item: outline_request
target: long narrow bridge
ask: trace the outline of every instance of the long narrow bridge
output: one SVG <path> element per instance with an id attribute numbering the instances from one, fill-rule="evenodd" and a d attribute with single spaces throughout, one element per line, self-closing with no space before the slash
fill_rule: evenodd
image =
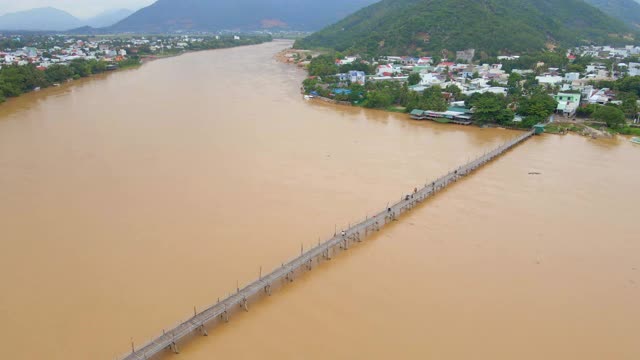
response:
<path id="1" fill-rule="evenodd" d="M 377 231 L 382 227 L 394 220 L 401 214 L 408 211 L 446 187 L 531 137 L 534 133 L 533 129 L 470 162 L 452 171 L 431 183 L 412 193 L 403 197 L 400 201 L 381 211 L 374 216 L 352 226 L 324 242 L 308 250 L 289 262 L 277 268 L 270 273 L 257 279 L 226 298 L 198 313 L 194 312 L 194 316 L 162 334 L 140 348 L 136 349 L 132 346 L 132 352 L 122 357 L 123 360 L 139 360 L 150 359 L 161 352 L 168 350 L 178 353 L 177 342 L 195 333 L 207 335 L 206 325 L 218 319 L 228 321 L 230 312 L 234 309 L 241 308 L 248 312 L 248 300 L 259 294 L 271 294 L 272 286 L 283 280 L 293 281 L 293 277 L 298 270 L 311 269 L 313 262 L 331 258 L 333 252 L 336 247 L 343 250 L 348 249 L 350 242 L 360 241 L 373 231 Z"/>

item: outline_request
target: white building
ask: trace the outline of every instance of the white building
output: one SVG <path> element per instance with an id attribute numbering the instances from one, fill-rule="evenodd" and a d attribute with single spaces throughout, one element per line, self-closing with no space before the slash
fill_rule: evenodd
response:
<path id="1" fill-rule="evenodd" d="M 361 85 L 364 85 L 366 81 L 366 74 L 362 71 L 349 71 L 348 75 L 351 83 L 357 83 Z"/>
<path id="2" fill-rule="evenodd" d="M 580 76 L 580 73 L 575 72 L 565 73 L 565 77 L 564 79 L 569 82 L 576 81 L 574 80 L 579 80 Z"/>
<path id="3" fill-rule="evenodd" d="M 421 75 L 420 73 L 421 80 L 419 84 L 425 86 L 440 85 L 444 82 L 441 80 L 435 75 L 431 73 L 422 73 Z"/>
<path id="4" fill-rule="evenodd" d="M 344 65 L 351 64 L 357 60 L 357 58 L 355 57 L 344 57 L 346 58 L 337 61 L 338 65 Z"/>
<path id="5" fill-rule="evenodd" d="M 563 77 L 559 76 L 547 75 L 543 75 L 545 76 L 536 76 L 536 80 L 540 83 L 538 84 L 544 84 L 555 85 L 560 83 L 564 80 Z"/>

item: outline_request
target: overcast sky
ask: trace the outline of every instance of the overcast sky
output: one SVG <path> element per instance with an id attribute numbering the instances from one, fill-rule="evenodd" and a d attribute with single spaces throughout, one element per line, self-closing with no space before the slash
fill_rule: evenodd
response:
<path id="1" fill-rule="evenodd" d="M 10 12 L 25 10 L 33 8 L 50 6 L 64 10 L 78 17 L 90 17 L 106 10 L 125 8 L 135 10 L 155 2 L 155 0 L 0 0 L 0 15 Z"/>

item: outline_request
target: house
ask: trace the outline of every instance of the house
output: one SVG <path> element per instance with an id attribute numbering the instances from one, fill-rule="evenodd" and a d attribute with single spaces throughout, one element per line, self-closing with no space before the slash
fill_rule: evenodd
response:
<path id="1" fill-rule="evenodd" d="M 580 104 L 581 99 L 581 95 L 577 93 L 559 93 L 556 95 L 554 95 L 554 98 L 558 103 L 556 111 L 560 112 L 566 116 L 571 116 L 575 115 L 575 113 Z"/>
<path id="2" fill-rule="evenodd" d="M 362 85 L 364 85 L 366 81 L 366 74 L 362 71 L 349 71 L 348 76 L 350 82 L 351 80 L 351 83 L 356 83 Z"/>
<path id="3" fill-rule="evenodd" d="M 376 75 L 379 76 L 391 76 L 395 74 L 396 73 L 400 72 L 398 69 L 394 68 L 394 66 L 390 64 L 385 64 L 383 65 L 379 65 L 377 69 Z"/>
<path id="4" fill-rule="evenodd" d="M 456 65 L 454 62 L 448 62 L 444 61 L 446 62 L 442 62 L 437 65 L 437 70 L 442 71 L 446 70 L 447 68 L 451 68 Z"/>
<path id="5" fill-rule="evenodd" d="M 420 58 L 419 58 L 416 64 L 419 66 L 430 65 L 433 61 L 431 57 L 422 57 Z"/>
<path id="6" fill-rule="evenodd" d="M 564 80 L 563 77 L 559 76 L 549 75 L 546 75 L 542 76 L 536 76 L 536 80 L 540 83 L 538 84 L 544 84 L 555 85 L 560 83 Z"/>
<path id="7" fill-rule="evenodd" d="M 628 75 L 631 76 L 640 76 L 640 63 L 629 62 L 631 63 L 628 64 Z"/>
<path id="8" fill-rule="evenodd" d="M 577 80 L 579 80 L 580 76 L 580 74 L 576 72 L 565 73 L 565 81 L 571 82 Z"/>
<path id="9" fill-rule="evenodd" d="M 440 85 L 444 82 L 443 81 L 438 75 L 431 73 L 422 73 L 424 74 L 420 74 L 421 80 L 419 84 L 425 86 Z"/>
<path id="10" fill-rule="evenodd" d="M 340 74 L 336 74 L 337 79 L 341 82 L 345 82 L 349 80 L 349 75 L 345 73 L 338 73 Z"/>
<path id="11" fill-rule="evenodd" d="M 401 57 L 400 63 L 404 65 L 408 65 L 412 66 L 416 64 L 417 64 L 418 60 L 419 59 L 415 58 L 404 56 L 406 57 Z"/>
<path id="12" fill-rule="evenodd" d="M 599 90 L 591 88 L 587 93 L 587 101 L 591 104 L 599 104 L 604 105 L 609 102 L 611 101 L 609 89 L 604 88 Z"/>
<path id="13" fill-rule="evenodd" d="M 343 59 L 337 59 L 336 62 L 337 65 L 346 65 L 351 64 L 356 61 L 357 58 L 355 57 L 346 57 Z"/>

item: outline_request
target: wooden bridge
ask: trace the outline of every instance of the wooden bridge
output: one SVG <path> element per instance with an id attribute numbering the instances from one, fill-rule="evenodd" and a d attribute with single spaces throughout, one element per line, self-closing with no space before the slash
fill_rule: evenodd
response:
<path id="1" fill-rule="evenodd" d="M 273 286 L 283 281 L 290 282 L 297 271 L 310 270 L 314 262 L 330 259 L 334 251 L 348 249 L 350 244 L 355 241 L 360 242 L 369 234 L 394 220 L 403 213 L 408 211 L 446 187 L 514 147 L 534 135 L 533 129 L 470 162 L 452 171 L 431 183 L 403 197 L 400 201 L 381 211 L 374 216 L 352 226 L 324 242 L 304 252 L 299 256 L 268 274 L 257 279 L 226 298 L 198 313 L 194 309 L 194 316 L 171 329 L 136 350 L 132 345 L 132 352 L 120 358 L 124 360 L 137 360 L 150 359 L 161 352 L 169 350 L 178 353 L 178 342 L 183 339 L 193 334 L 209 335 L 205 326 L 216 320 L 228 321 L 231 310 L 240 308 L 248 312 L 248 301 L 253 297 L 260 294 L 270 295 Z"/>

